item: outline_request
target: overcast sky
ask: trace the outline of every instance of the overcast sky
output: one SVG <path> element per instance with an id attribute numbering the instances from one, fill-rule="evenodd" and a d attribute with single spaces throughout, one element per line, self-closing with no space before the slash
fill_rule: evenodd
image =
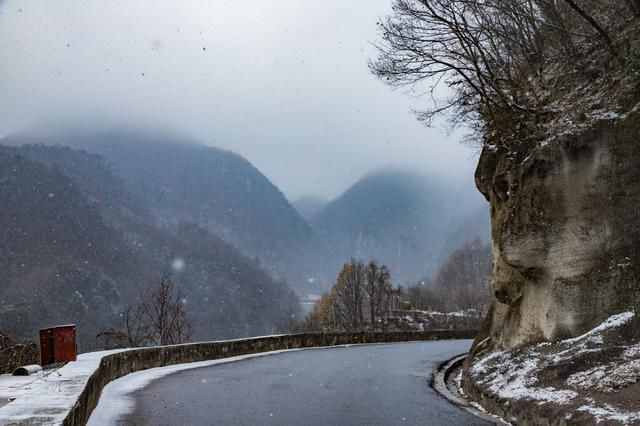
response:
<path id="1" fill-rule="evenodd" d="M 440 125 L 429 130 L 416 121 L 410 110 L 425 101 L 390 89 L 370 75 L 366 61 L 375 54 L 369 42 L 376 40 L 376 21 L 389 11 L 391 0 L 67 0 L 0 0 L 0 136 L 45 123 L 72 124 L 95 119 L 110 127 L 121 121 L 172 128 L 199 138 L 202 142 L 239 152 L 261 170 L 292 199 L 307 193 L 334 197 L 371 169 L 389 166 L 405 166 L 472 183 L 475 155 L 471 149 L 458 143 L 459 134 L 447 135 Z"/>

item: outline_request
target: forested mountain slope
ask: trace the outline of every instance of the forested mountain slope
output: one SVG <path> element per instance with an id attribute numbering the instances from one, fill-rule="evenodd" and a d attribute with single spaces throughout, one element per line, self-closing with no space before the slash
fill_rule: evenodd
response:
<path id="1" fill-rule="evenodd" d="M 231 152 L 200 144 L 188 138 L 153 131 L 108 130 L 91 132 L 67 130 L 63 132 L 43 132 L 38 136 L 19 136 L 8 138 L 6 142 L 14 145 L 28 143 L 60 144 L 81 148 L 101 155 L 110 165 L 116 175 L 121 177 L 126 187 L 160 224 L 173 225 L 186 221 L 200 225 L 237 247 L 247 256 L 259 258 L 262 265 L 275 275 L 296 280 L 304 276 L 302 253 L 311 233 L 307 223 L 289 203 L 281 192 L 257 169 L 241 156 Z"/>
<path id="2" fill-rule="evenodd" d="M 0 264 L 3 271 L 0 328 L 17 335 L 30 336 L 40 327 L 63 322 L 78 323 L 82 345 L 91 347 L 96 332 L 117 321 L 122 308 L 136 297 L 158 275 L 170 270 L 176 283 L 188 296 L 186 301 L 196 320 L 194 338 L 235 337 L 272 332 L 296 314 L 297 301 L 286 284 L 274 281 L 255 261 L 249 260 L 231 245 L 196 225 L 185 223 L 161 227 L 155 223 L 146 206 L 127 190 L 99 156 L 62 147 L 27 146 L 20 148 L 1 147 L 0 152 L 0 178 L 4 184 L 0 187 L 0 221 L 3 225 L 0 247 Z M 170 269 L 177 259 L 182 266 L 178 271 Z"/>
<path id="3" fill-rule="evenodd" d="M 129 230 L 150 223 L 172 228 L 184 222 L 196 224 L 238 248 L 243 255 L 251 258 L 278 280 L 284 280 L 301 293 L 322 291 L 329 287 L 343 263 L 353 257 L 367 260 L 375 258 L 391 267 L 399 283 L 408 283 L 426 275 L 432 276 L 447 256 L 462 243 L 475 236 L 488 239 L 487 211 L 480 196 L 414 172 L 383 170 L 368 174 L 332 202 L 305 197 L 296 206 L 309 218 L 310 224 L 289 203 L 279 189 L 245 159 L 230 152 L 197 144 L 189 139 L 152 132 L 110 131 L 81 132 L 76 131 L 50 132 L 36 136 L 14 136 L 4 139 L 5 144 L 22 145 L 21 152 L 40 162 L 61 168 L 78 183 L 89 198 L 99 204 L 112 225 L 126 230 L 128 235 L 140 235 Z M 60 143 L 81 147 L 96 154 L 57 146 L 33 144 L 38 141 L 49 144 Z"/>

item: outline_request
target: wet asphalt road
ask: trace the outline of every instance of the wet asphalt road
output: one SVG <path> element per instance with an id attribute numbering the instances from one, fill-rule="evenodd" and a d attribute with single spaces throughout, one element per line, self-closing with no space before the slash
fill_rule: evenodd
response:
<path id="1" fill-rule="evenodd" d="M 429 425 L 453 425 L 488 424 L 454 406 L 434 392 L 429 385 L 432 372 L 440 362 L 468 350 L 471 340 L 429 342 L 358 346 L 297 351 L 179 372 L 157 380 L 135 393 L 135 408 L 132 414 L 123 419 L 125 424 L 148 425 Z"/>

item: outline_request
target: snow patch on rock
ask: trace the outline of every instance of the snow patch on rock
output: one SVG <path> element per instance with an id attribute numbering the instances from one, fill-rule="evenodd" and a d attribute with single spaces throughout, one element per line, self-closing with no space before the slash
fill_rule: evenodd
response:
<path id="1" fill-rule="evenodd" d="M 526 400 L 541 404 L 547 403 L 566 406 L 569 411 L 574 410 L 591 414 L 598 421 L 611 421 L 626 424 L 640 421 L 640 408 L 630 411 L 628 406 L 622 407 L 596 400 L 590 396 L 599 391 L 602 395 L 611 393 L 640 381 L 640 343 L 621 348 L 606 344 L 607 333 L 626 324 L 635 316 L 635 312 L 624 312 L 612 316 L 588 332 L 580 336 L 556 342 L 546 342 L 526 347 L 518 347 L 507 350 L 494 350 L 475 360 L 468 371 L 471 377 L 487 394 L 495 396 L 503 400 Z M 590 363 L 583 370 L 575 372 L 565 379 L 549 380 L 548 377 L 556 377 L 569 366 L 579 368 L 588 357 Z M 602 363 L 602 354 L 606 354 Z"/>
<path id="2" fill-rule="evenodd" d="M 632 412 L 619 410 L 609 404 L 597 405 L 591 398 L 590 405 L 584 405 L 578 408 L 578 411 L 586 412 L 594 416 L 597 423 L 608 421 L 616 421 L 625 424 L 630 424 L 640 422 L 640 412 Z"/>

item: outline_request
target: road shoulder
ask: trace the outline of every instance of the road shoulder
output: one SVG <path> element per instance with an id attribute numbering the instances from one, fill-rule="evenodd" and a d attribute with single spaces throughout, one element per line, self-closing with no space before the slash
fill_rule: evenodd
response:
<path id="1" fill-rule="evenodd" d="M 475 403 L 470 401 L 464 396 L 460 387 L 460 375 L 462 371 L 462 365 L 468 354 L 461 354 L 442 363 L 434 372 L 431 383 L 432 388 L 439 394 L 454 405 L 477 417 L 489 422 L 500 425 L 508 425 L 509 423 L 500 418 L 485 411 L 482 407 Z"/>

